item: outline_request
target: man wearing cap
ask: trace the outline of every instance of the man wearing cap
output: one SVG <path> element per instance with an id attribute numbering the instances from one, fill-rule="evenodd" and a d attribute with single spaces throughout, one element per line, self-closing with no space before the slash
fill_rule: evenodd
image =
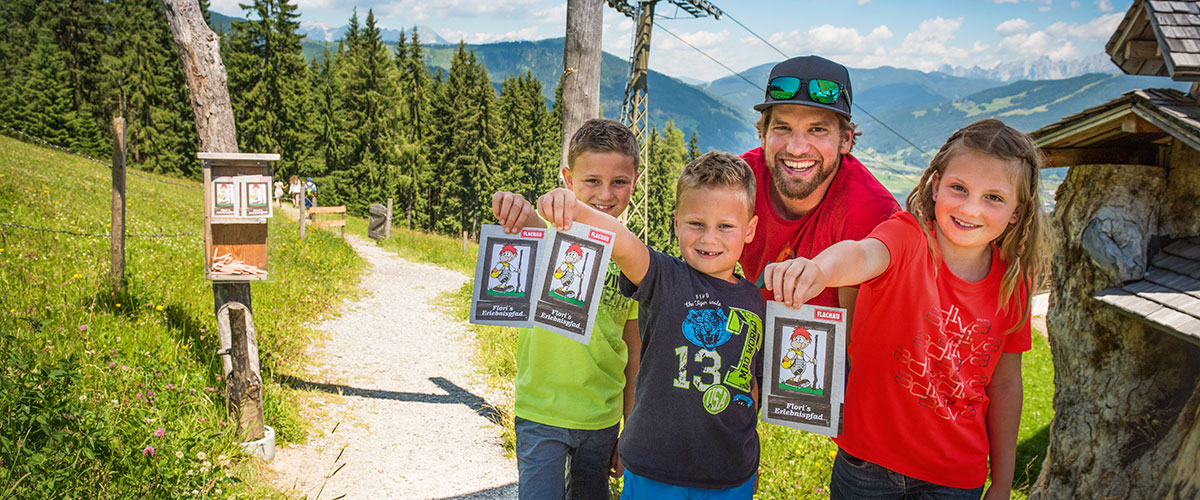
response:
<path id="1" fill-rule="evenodd" d="M 855 125 L 850 122 L 852 93 L 848 70 L 844 66 L 817 56 L 794 57 L 778 64 L 771 70 L 764 102 L 753 107 L 762 114 L 756 125 L 762 146 L 741 155 L 756 174 L 757 189 L 755 209 L 759 225 L 753 240 L 745 246 L 740 262 L 747 278 L 758 282 L 766 265 L 799 257 L 811 258 L 838 241 L 863 239 L 878 224 L 900 209 L 896 200 L 850 152 L 855 142 Z M 826 288 L 808 304 L 847 308 L 852 315 L 857 288 Z M 763 295 L 769 300 L 775 300 L 773 292 L 763 289 Z"/>

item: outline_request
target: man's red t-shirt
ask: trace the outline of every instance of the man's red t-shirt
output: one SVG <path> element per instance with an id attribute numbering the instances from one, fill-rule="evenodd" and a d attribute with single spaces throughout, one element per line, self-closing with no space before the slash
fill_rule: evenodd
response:
<path id="1" fill-rule="evenodd" d="M 797 257 L 811 258 L 833 244 L 843 240 L 862 240 L 876 226 L 900 208 L 894 196 L 875 179 L 865 166 L 850 154 L 843 155 L 840 166 L 823 200 L 812 210 L 800 219 L 790 220 L 778 214 L 769 201 L 770 172 L 765 163 L 764 152 L 760 146 L 741 155 L 755 173 L 757 186 L 755 213 L 759 217 L 754 240 L 745 245 L 740 261 L 745 277 L 755 283 L 767 264 L 791 259 Z M 807 303 L 821 306 L 840 307 L 836 287 L 825 290 Z M 763 289 L 764 299 L 773 300 L 773 294 Z"/>
<path id="2" fill-rule="evenodd" d="M 911 477 L 956 488 L 975 488 L 985 484 L 989 447 L 986 422 L 989 400 L 985 391 L 1002 354 L 1028 351 L 1031 346 L 1030 322 L 1022 319 L 1027 298 L 1021 287 L 1002 313 L 997 295 L 1007 266 L 993 249 L 990 272 L 981 282 L 969 283 L 954 275 L 941 260 L 932 259 L 925 234 L 911 213 L 899 212 L 877 227 L 869 236 L 884 243 L 890 254 L 890 264 L 883 274 L 860 285 L 848 348 L 849 372 L 845 395 L 843 434 L 834 441 L 849 454 Z"/>

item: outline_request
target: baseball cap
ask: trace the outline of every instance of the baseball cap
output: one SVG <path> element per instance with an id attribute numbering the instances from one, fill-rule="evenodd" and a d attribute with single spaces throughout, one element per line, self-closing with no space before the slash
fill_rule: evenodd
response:
<path id="1" fill-rule="evenodd" d="M 852 98 L 851 85 L 848 71 L 844 66 L 819 56 L 810 55 L 792 58 L 774 65 L 770 74 L 764 102 L 753 107 L 757 111 L 761 111 L 775 104 L 793 104 L 810 106 L 830 110 L 849 118 Z"/>

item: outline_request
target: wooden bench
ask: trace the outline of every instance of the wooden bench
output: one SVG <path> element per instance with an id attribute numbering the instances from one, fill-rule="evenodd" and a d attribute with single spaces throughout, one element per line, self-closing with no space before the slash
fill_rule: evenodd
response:
<path id="1" fill-rule="evenodd" d="M 317 227 L 325 228 L 340 227 L 340 234 L 343 239 L 346 221 L 346 208 L 343 204 L 342 206 L 333 206 L 309 208 L 305 211 L 313 218 L 312 226 Z M 336 214 L 341 213 L 341 220 L 318 220 L 317 214 Z"/>

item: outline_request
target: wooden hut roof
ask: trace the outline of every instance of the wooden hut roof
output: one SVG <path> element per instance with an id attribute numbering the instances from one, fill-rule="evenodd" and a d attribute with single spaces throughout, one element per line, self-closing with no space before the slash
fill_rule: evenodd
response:
<path id="1" fill-rule="evenodd" d="M 1153 327 L 1176 335 L 1200 346 L 1200 237 L 1177 241 L 1162 249 L 1152 258 L 1150 267 L 1144 279 L 1100 291 L 1094 298 Z"/>
<path id="2" fill-rule="evenodd" d="M 1169 1 L 1149 0 L 1135 0 L 1116 30 L 1106 45 L 1106 50 L 1115 64 L 1128 74 L 1156 76 L 1169 76 L 1176 81 L 1200 81 L 1200 0 Z"/>
<path id="3" fill-rule="evenodd" d="M 1184 142 L 1194 149 L 1200 150 L 1200 105 L 1188 95 L 1173 89 L 1139 89 L 1126 92 L 1120 97 L 1046 125 L 1030 134 L 1046 156 L 1048 167 L 1103 163 L 1157 164 L 1157 145 L 1175 138 Z"/>

